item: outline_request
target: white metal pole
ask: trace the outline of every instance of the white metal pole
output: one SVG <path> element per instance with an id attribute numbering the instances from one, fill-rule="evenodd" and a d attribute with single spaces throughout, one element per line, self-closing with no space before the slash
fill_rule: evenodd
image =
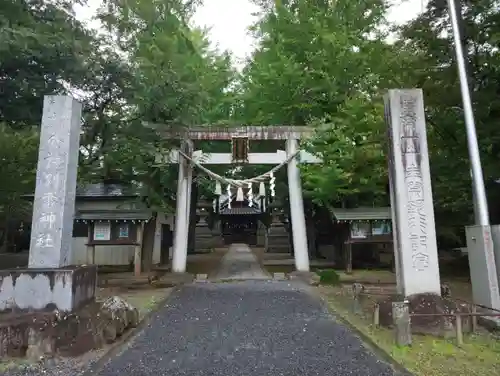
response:
<path id="1" fill-rule="evenodd" d="M 458 22 L 457 9 L 455 0 L 448 0 L 448 3 L 453 33 L 458 71 L 460 83 L 464 113 L 469 153 L 470 160 L 473 177 L 473 193 L 476 200 L 478 221 L 477 225 L 489 226 L 489 217 L 488 206 L 478 144 L 474 117 L 467 76 L 465 60 Z"/>

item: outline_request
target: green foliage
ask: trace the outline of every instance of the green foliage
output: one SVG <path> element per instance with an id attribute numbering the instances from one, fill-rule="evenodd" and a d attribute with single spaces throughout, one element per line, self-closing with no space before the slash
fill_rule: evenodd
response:
<path id="1" fill-rule="evenodd" d="M 422 87 L 425 97 L 431 169 L 436 212 L 440 226 L 463 225 L 472 221 L 471 183 L 469 161 L 460 90 L 446 2 L 434 0 L 429 3 L 425 13 L 402 28 L 397 47 L 406 56 L 409 66 L 404 77 L 404 86 Z M 488 0 L 480 0 L 461 5 L 461 20 L 462 42 L 467 52 L 468 71 L 486 187 L 489 198 L 492 222 L 497 223 L 500 218 L 500 213 L 497 208 L 500 196 L 499 185 L 493 182 L 498 178 L 498 161 L 500 150 L 500 134 L 498 130 L 498 117 L 500 113 L 500 103 L 498 99 L 498 84 L 500 79 L 499 56 L 495 46 L 500 34 L 498 3 Z"/>
<path id="2" fill-rule="evenodd" d="M 316 128 L 316 135 L 308 142 L 308 149 L 323 159 L 323 164 L 313 165 L 303 165 L 304 186 L 317 201 L 325 203 L 330 202 L 334 203 L 343 202 L 350 199 L 350 205 L 364 205 L 379 202 L 386 197 L 387 172 L 386 167 L 386 159 L 384 155 L 384 138 L 383 103 L 371 103 L 364 98 L 352 98 L 339 107 L 338 112 L 330 117 L 327 121 L 318 121 L 310 123 Z"/>
<path id="3" fill-rule="evenodd" d="M 40 121 L 43 95 L 65 92 L 64 83 L 78 84 L 81 80 L 81 73 L 85 70 L 83 57 L 91 52 L 92 35 L 70 15 L 72 1 L 59 1 L 47 2 L 40 0 L 19 1 L 15 0 L 0 0 L 0 13 L 0 72 L 2 89 L 0 93 L 0 122 L 7 122 L 9 126 L 37 125 Z"/>
<path id="4" fill-rule="evenodd" d="M 11 219 L 23 219 L 28 212 L 28 206 L 26 200 L 22 199 L 22 194 L 30 194 L 34 192 L 37 161 L 38 153 L 38 145 L 39 133 L 35 130 L 31 128 L 25 128 L 21 130 L 13 130 L 4 124 L 0 124 L 0 176 L 3 176 L 0 180 L 0 226 L 5 224 L 6 220 Z"/>
<path id="5" fill-rule="evenodd" d="M 388 199 L 382 95 L 390 88 L 420 87 L 424 91 L 434 198 L 439 236 L 456 242 L 459 234 L 455 230 L 472 221 L 471 186 L 466 137 L 464 129 L 461 98 L 446 1 L 432 0 L 423 14 L 398 30 L 395 43 L 389 44 L 382 30 L 388 30 L 385 20 L 387 5 L 384 1 L 313 1 L 309 0 L 271 1 L 261 0 L 262 17 L 252 30 L 261 42 L 242 74 L 240 89 L 242 100 L 235 113 L 246 122 L 269 124 L 310 125 L 316 128 L 315 136 L 306 144 L 308 150 L 323 158 L 325 164 L 317 166 L 303 166 L 305 195 L 315 201 L 331 206 L 388 205 Z M 497 44 L 500 33 L 498 3 L 491 0 L 480 0 L 462 5 L 462 34 L 466 52 L 484 172 L 493 222 L 500 220 L 500 212 L 497 208 L 500 197 L 500 185 L 494 181 L 498 180 L 499 136 L 497 124 L 500 111 L 498 98 L 499 70 Z"/>
<path id="6" fill-rule="evenodd" d="M 305 145 L 309 151 L 323 158 L 324 164 L 316 166 L 303 166 L 305 193 L 310 199 L 333 206 L 349 200 L 353 204 L 373 204 L 385 196 L 386 173 L 383 138 L 384 128 L 381 89 L 391 83 L 390 66 L 386 63 L 390 60 L 392 48 L 383 41 L 385 35 L 378 30 L 385 24 L 386 2 L 379 0 L 364 1 L 340 0 L 335 2 L 302 0 L 263 3 L 265 9 L 261 19 L 253 28 L 260 41 L 260 46 L 255 52 L 242 74 L 240 87 L 242 103 L 236 114 L 247 123 L 267 124 L 310 125 L 316 129 L 316 135 Z"/>
<path id="7" fill-rule="evenodd" d="M 108 32 L 97 35 L 76 21 L 72 12 L 73 1 L 59 1 L 47 3 L 41 0 L 17 1 L 4 0 L 2 4 L 0 51 L 0 69 L 2 76 L 2 92 L 0 96 L 0 121 L 12 128 L 20 129 L 20 136 L 25 134 L 30 127 L 40 125 L 42 100 L 45 94 L 74 92 L 84 103 L 84 119 L 79 174 L 80 182 L 110 179 L 126 183 L 135 182 L 142 186 L 152 205 L 168 208 L 173 200 L 176 187 L 176 166 L 156 166 L 156 155 L 168 153 L 173 144 L 161 139 L 156 132 L 143 126 L 143 122 L 164 124 L 167 130 L 174 127 L 228 120 L 233 95 L 226 90 L 234 75 L 229 55 L 210 50 L 205 31 L 190 27 L 189 22 L 196 2 L 145 0 L 132 2 L 108 1 L 104 3 L 99 15 Z M 23 152 L 31 149 L 10 147 L 3 150 L 3 156 L 14 163 L 3 168 L 10 168 L 19 163 L 27 163 L 18 167 L 19 174 L 10 174 L 15 182 L 25 181 L 25 171 L 33 182 L 35 177 L 36 159 L 25 158 Z M 0 134 L 0 144 L 18 145 L 11 134 Z M 17 192 L 33 193 L 33 183 L 28 190 L 18 184 L 7 187 Z M 11 199 L 5 195 L 5 203 Z"/>
<path id="8" fill-rule="evenodd" d="M 109 179 L 140 183 L 153 206 L 170 207 L 174 198 L 177 172 L 175 166 L 157 164 L 156 155 L 167 153 L 175 143 L 162 140 L 159 133 L 143 124 L 159 124 L 160 133 L 181 126 L 210 124 L 309 125 L 315 129 L 314 136 L 301 145 L 325 161 L 320 165 L 302 165 L 305 197 L 328 207 L 388 204 L 385 133 L 382 96 L 388 88 L 420 87 L 424 90 L 435 208 L 440 236 L 457 241 L 457 229 L 471 220 L 471 185 L 460 92 L 445 1 L 431 0 L 424 14 L 400 28 L 393 44 L 387 43 L 386 0 L 255 0 L 263 9 L 252 30 L 258 41 L 257 48 L 240 75 L 231 65 L 230 54 L 210 49 L 207 31 L 192 27 L 191 17 L 199 2 L 178 0 L 106 0 L 98 15 L 107 31 L 98 35 L 84 28 L 72 15 L 73 1 L 61 0 L 53 2 L 0 0 L 0 71 L 2 79 L 0 98 L 0 152 L 3 163 L 0 169 L 4 179 L 0 183 L 2 218 L 19 216 L 19 195 L 32 192 L 35 178 L 37 130 L 40 121 L 43 94 L 76 92 L 85 104 L 79 177 L 82 182 Z M 500 36 L 500 13 L 494 0 L 478 0 L 462 6 L 462 28 L 488 195 L 494 223 L 500 221 L 498 161 L 500 156 L 500 135 L 498 131 L 500 63 L 496 46 Z M 272 151 L 281 146 L 263 143 L 252 146 L 252 151 Z M 278 173 L 277 194 L 286 195 L 285 175 Z M 239 174 L 244 177 L 264 172 L 260 167 L 245 167 Z M 202 147 L 212 152 L 228 151 L 216 143 L 208 143 Z M 200 192 L 209 196 L 209 188 L 203 182 Z"/>
<path id="9" fill-rule="evenodd" d="M 226 90 L 235 75 L 227 53 L 220 53 L 209 48 L 206 31 L 190 27 L 189 20 L 193 11 L 193 2 L 187 5 L 179 1 L 139 0 L 125 3 L 111 0 L 106 2 L 100 12 L 100 17 L 109 32 L 108 37 L 132 63 L 127 66 L 130 76 L 124 98 L 130 111 L 126 114 L 121 113 L 121 119 L 113 129 L 116 139 L 98 152 L 104 157 L 107 175 L 111 174 L 127 181 L 134 180 L 141 182 L 152 204 L 167 207 L 172 203 L 176 188 L 176 168 L 169 166 L 155 166 L 155 155 L 168 153 L 173 143 L 161 139 L 158 134 L 144 127 L 144 123 L 159 125 L 160 132 L 184 126 L 215 123 L 229 118 L 232 100 L 231 93 Z"/>
<path id="10" fill-rule="evenodd" d="M 340 284 L 340 277 L 338 273 L 333 269 L 326 269 L 324 270 L 319 270 L 316 272 L 320 277 L 320 284 L 325 285 L 336 285 Z"/>

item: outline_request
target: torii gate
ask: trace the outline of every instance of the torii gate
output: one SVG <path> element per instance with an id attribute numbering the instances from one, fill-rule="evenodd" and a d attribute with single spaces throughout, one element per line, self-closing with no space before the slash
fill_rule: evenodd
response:
<path id="1" fill-rule="evenodd" d="M 174 240 L 172 263 L 172 272 L 181 273 L 186 272 L 189 221 L 191 188 L 192 184 L 192 164 L 183 154 L 194 160 L 206 165 L 215 164 L 271 164 L 276 165 L 284 162 L 292 156 L 297 155 L 303 163 L 321 163 L 320 159 L 305 151 L 299 150 L 298 139 L 312 135 L 313 130 L 309 127 L 293 126 L 249 126 L 245 127 L 202 127 L 185 129 L 177 132 L 167 131 L 160 131 L 163 137 L 170 139 L 183 139 L 181 149 L 171 151 L 170 155 L 162 158 L 164 163 L 179 163 Z M 309 261 L 307 235 L 306 230 L 300 172 L 295 156 L 287 163 L 287 169 L 290 204 L 295 263 L 297 271 L 309 271 Z M 233 140 L 233 153 L 216 153 L 204 154 L 202 150 L 194 151 L 192 140 Z M 286 142 L 286 151 L 279 150 L 275 153 L 248 153 L 248 144 L 249 140 L 273 140 Z"/>

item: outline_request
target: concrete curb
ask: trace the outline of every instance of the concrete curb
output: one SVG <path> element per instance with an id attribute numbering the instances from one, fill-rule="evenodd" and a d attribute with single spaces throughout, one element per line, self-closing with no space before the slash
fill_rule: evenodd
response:
<path id="1" fill-rule="evenodd" d="M 331 309 L 328 304 L 325 298 L 320 295 L 316 290 L 315 294 L 327 311 L 331 314 L 340 322 L 350 330 L 358 337 L 359 337 L 365 346 L 377 356 L 390 365 L 397 374 L 399 376 L 415 376 L 410 371 L 406 369 L 403 365 L 394 359 L 386 350 L 382 348 L 369 336 L 364 333 L 351 323 L 340 313 Z"/>
<path id="2" fill-rule="evenodd" d="M 118 341 L 110 345 L 108 349 L 79 376 L 96 376 L 101 370 L 111 359 L 119 354 L 126 349 L 131 339 L 132 339 L 145 329 L 151 321 L 153 317 L 160 308 L 165 305 L 172 296 L 179 291 L 182 285 L 174 286 L 170 294 L 165 298 L 158 302 L 157 307 L 146 314 L 136 327 L 129 330 L 120 337 Z"/>

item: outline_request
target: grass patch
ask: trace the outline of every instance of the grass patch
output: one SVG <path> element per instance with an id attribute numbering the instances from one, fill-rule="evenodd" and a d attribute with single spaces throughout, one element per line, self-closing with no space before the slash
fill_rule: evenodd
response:
<path id="1" fill-rule="evenodd" d="M 296 269 L 294 265 L 262 265 L 263 269 L 267 271 L 267 272 L 271 274 L 276 273 L 282 273 L 289 274 L 295 271 L 296 271 Z M 331 270 L 329 269 L 322 269 L 321 267 L 317 267 L 311 266 L 309 271 L 316 272 L 324 270 Z"/>
<path id="2" fill-rule="evenodd" d="M 351 274 L 347 274 L 344 270 L 337 270 L 337 274 L 338 273 L 342 282 L 347 283 L 352 283 L 356 282 L 363 283 L 396 283 L 395 274 L 388 270 L 380 269 L 357 269 L 353 270 Z"/>
<path id="3" fill-rule="evenodd" d="M 456 346 L 453 339 L 447 340 L 429 336 L 414 335 L 412 347 L 399 347 L 394 344 L 394 331 L 384 328 L 376 328 L 371 323 L 371 313 L 366 311 L 358 315 L 353 314 L 350 310 L 351 299 L 340 294 L 340 288 L 330 287 L 319 287 L 319 292 L 325 299 L 332 310 L 343 318 L 365 335 L 369 337 L 381 348 L 416 376 L 469 376 L 500 375 L 500 341 L 493 335 L 485 331 L 470 335 L 464 334 L 464 345 L 460 347 Z"/>
<path id="4" fill-rule="evenodd" d="M 171 292 L 173 288 L 148 288 L 133 290 L 106 288 L 100 288 L 98 294 L 98 298 L 105 298 L 111 296 L 120 296 L 139 310 L 139 319 L 142 320 L 146 315 L 157 307 L 159 303 L 163 301 Z"/>
<path id="5" fill-rule="evenodd" d="M 333 285 L 331 286 L 338 285 L 340 282 L 340 277 L 338 273 L 334 270 L 332 269 L 326 269 L 324 270 L 318 270 L 316 273 L 319 275 L 320 279 L 320 284 L 325 285 Z"/>
<path id="6" fill-rule="evenodd" d="M 354 270 L 351 274 L 347 274 L 344 270 L 334 269 L 322 269 L 325 268 L 311 266 L 310 270 L 319 274 L 325 272 L 333 274 L 334 272 L 338 277 L 338 281 L 344 283 L 351 283 L 355 282 L 366 283 L 395 283 L 395 274 L 388 270 L 381 269 L 365 270 Z M 264 265 L 263 268 L 268 272 L 272 274 L 275 273 L 283 273 L 288 274 L 295 271 L 295 265 Z"/>
<path id="7" fill-rule="evenodd" d="M 5 372 L 5 373 L 11 370 L 18 370 L 23 368 L 27 368 L 33 364 L 26 359 L 20 359 L 22 358 L 18 359 L 1 359 L 0 362 L 0 372 Z"/>

